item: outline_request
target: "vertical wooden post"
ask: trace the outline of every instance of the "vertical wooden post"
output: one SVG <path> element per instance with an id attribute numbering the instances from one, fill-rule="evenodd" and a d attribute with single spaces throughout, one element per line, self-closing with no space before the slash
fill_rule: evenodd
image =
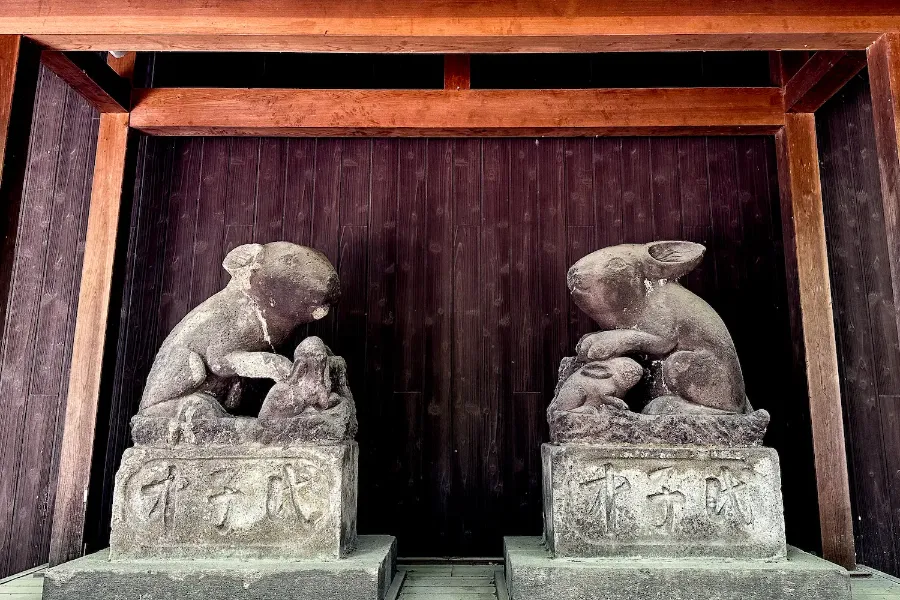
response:
<path id="1" fill-rule="evenodd" d="M 54 565 L 82 555 L 86 507 L 91 468 L 108 313 L 123 180 L 126 161 L 129 115 L 125 113 L 103 113 L 100 118 L 95 164 L 73 346 L 51 540 L 50 563 Z"/>
<path id="2" fill-rule="evenodd" d="M 889 267 L 892 281 L 894 306 L 900 307 L 900 105 L 900 34 L 892 33 L 881 37 L 868 49 L 868 63 L 876 146 L 878 155 L 883 207 L 888 250 Z M 900 334 L 900 313 L 896 313 L 897 329 Z"/>
<path id="3" fill-rule="evenodd" d="M 855 569 L 855 553 L 835 333 L 833 317 L 814 114 L 787 114 L 785 126 L 776 136 L 786 253 L 789 267 L 795 267 L 810 405 L 823 553 L 824 558 L 850 569 Z"/>
<path id="4" fill-rule="evenodd" d="M 134 77 L 135 66 L 137 53 L 135 52 L 126 52 L 121 58 L 117 58 L 111 54 L 107 54 L 107 64 L 121 77 L 129 81 L 133 81 Z"/>
<path id="5" fill-rule="evenodd" d="M 444 56 L 444 90 L 467 90 L 471 89 L 470 55 L 466 54 L 448 54 Z"/>

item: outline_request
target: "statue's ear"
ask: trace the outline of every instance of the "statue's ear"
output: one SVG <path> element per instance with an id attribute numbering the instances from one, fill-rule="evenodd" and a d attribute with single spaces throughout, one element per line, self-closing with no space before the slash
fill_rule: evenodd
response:
<path id="1" fill-rule="evenodd" d="M 227 254 L 223 262 L 223 266 L 233 277 L 243 269 L 252 265 L 258 260 L 264 249 L 262 244 L 247 244 L 236 247 Z"/>
<path id="2" fill-rule="evenodd" d="M 705 246 L 696 243 L 681 241 L 661 241 L 647 244 L 648 259 L 648 274 L 657 279 L 677 279 L 692 271 L 701 261 L 705 252 Z"/>

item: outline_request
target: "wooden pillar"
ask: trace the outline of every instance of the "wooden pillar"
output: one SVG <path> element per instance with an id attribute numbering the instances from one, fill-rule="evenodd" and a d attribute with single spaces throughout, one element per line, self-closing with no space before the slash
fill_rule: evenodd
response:
<path id="1" fill-rule="evenodd" d="M 808 385 L 823 553 L 824 558 L 850 569 L 855 569 L 855 555 L 837 354 L 828 263 L 814 115 L 809 113 L 786 114 L 785 126 L 776 135 L 786 258 L 789 272 L 796 275 L 796 293 L 799 297 L 800 319 Z"/>
<path id="2" fill-rule="evenodd" d="M 87 500 L 91 469 L 108 313 L 129 129 L 129 115 L 125 113 L 103 113 L 100 122 L 77 313 L 57 485 L 50 550 L 50 564 L 55 565 L 82 555 Z"/>
<path id="3" fill-rule="evenodd" d="M 868 49 L 868 63 L 876 146 L 878 155 L 889 264 L 893 289 L 894 307 L 900 307 L 900 105 L 900 34 L 892 33 L 881 37 Z M 900 311 L 896 315 L 898 331 L 900 335 Z"/>

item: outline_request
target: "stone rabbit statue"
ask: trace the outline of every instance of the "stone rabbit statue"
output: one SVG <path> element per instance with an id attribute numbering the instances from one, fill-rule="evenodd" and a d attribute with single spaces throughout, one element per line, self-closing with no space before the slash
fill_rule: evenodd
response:
<path id="1" fill-rule="evenodd" d="M 294 362 L 291 374 L 281 382 L 275 384 L 268 393 L 259 412 L 259 419 L 288 418 L 298 416 L 308 409 L 317 410 L 328 410 L 335 407 L 343 401 L 354 402 L 347 380 L 346 363 L 342 357 L 334 355 L 319 337 L 312 336 L 307 338 L 296 347 L 294 354 Z"/>
<path id="2" fill-rule="evenodd" d="M 548 408 L 548 416 L 557 411 L 583 412 L 598 409 L 602 406 L 610 406 L 617 409 L 628 410 L 628 405 L 623 399 L 625 394 L 640 381 L 644 373 L 643 367 L 631 358 L 625 357 L 616 357 L 603 360 L 589 362 L 580 366 L 577 360 L 570 357 L 561 363 L 559 383 L 553 400 Z"/>
<path id="3" fill-rule="evenodd" d="M 292 374 L 293 361 L 274 351 L 298 326 L 324 317 L 339 298 L 340 288 L 337 273 L 326 257 L 316 250 L 287 242 L 280 241 L 264 244 L 247 244 L 235 248 L 225 257 L 223 265 L 232 278 L 223 290 L 210 297 L 185 316 L 164 341 L 152 365 L 139 407 L 139 414 L 188 420 L 195 417 L 213 417 L 227 414 L 221 404 L 231 405 L 240 394 L 240 377 L 268 378 L 278 382 L 286 380 Z"/>
<path id="4" fill-rule="evenodd" d="M 703 300 L 675 281 L 693 270 L 702 259 L 705 249 L 701 244 L 679 241 L 662 241 L 645 244 L 626 244 L 604 248 L 587 255 L 569 269 L 567 284 L 575 303 L 604 329 L 583 337 L 577 347 L 578 359 L 587 363 L 625 356 L 645 356 L 651 360 L 650 377 L 654 384 L 652 398 L 642 411 L 646 414 L 675 414 L 690 413 L 713 414 L 742 413 L 750 411 L 739 361 L 731 336 L 718 314 Z"/>

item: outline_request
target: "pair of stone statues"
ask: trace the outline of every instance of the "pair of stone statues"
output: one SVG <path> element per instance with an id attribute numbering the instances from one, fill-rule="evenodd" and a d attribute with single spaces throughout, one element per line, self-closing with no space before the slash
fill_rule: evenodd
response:
<path id="1" fill-rule="evenodd" d="M 557 393 L 549 409 L 551 424 L 555 413 L 596 413 L 599 409 L 628 410 L 624 395 L 644 378 L 652 398 L 641 408 L 644 414 L 698 414 L 721 415 L 750 412 L 736 350 L 724 323 L 708 304 L 676 282 L 698 265 L 705 251 L 701 244 L 674 241 L 623 245 L 601 249 L 581 259 L 570 270 L 566 279 L 574 301 L 603 329 L 580 340 L 576 357 L 563 361 Z M 295 348 L 293 364 L 275 350 L 297 326 L 324 317 L 339 298 L 339 282 L 334 268 L 320 252 L 286 242 L 243 245 L 229 252 L 222 266 L 233 276 L 227 287 L 190 312 L 163 343 L 149 375 L 139 411 L 145 416 L 177 418 L 222 417 L 240 401 L 241 378 L 267 378 L 277 382 L 266 397 L 259 415 L 261 419 L 297 417 L 309 409 L 326 411 L 353 399 L 346 384 L 346 365 L 317 338 L 308 338 Z"/>

